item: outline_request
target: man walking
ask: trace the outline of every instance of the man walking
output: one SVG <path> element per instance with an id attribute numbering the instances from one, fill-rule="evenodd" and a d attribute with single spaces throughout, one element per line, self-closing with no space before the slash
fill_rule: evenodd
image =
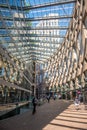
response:
<path id="1" fill-rule="evenodd" d="M 35 114 L 36 113 L 36 109 L 37 101 L 36 97 L 34 96 L 32 100 L 33 108 L 32 114 Z"/>

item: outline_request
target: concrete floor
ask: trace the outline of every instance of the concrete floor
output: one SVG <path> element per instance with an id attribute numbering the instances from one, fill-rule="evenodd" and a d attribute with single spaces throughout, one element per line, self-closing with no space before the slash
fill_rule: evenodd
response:
<path id="1" fill-rule="evenodd" d="M 30 110 L 22 114 L 6 119 L 0 121 L 0 130 L 87 130 L 87 110 L 84 109 L 84 105 L 82 103 L 79 107 L 79 110 L 76 110 L 74 105 L 73 102 L 69 101 L 61 100 L 51 100 L 50 103 L 47 103 L 47 102 L 41 106 L 37 107 L 37 111 L 33 116 L 32 114 L 32 110 Z"/>

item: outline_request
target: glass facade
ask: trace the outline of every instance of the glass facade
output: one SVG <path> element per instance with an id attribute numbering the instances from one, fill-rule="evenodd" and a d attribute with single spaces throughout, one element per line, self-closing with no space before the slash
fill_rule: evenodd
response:
<path id="1" fill-rule="evenodd" d="M 9 92 L 15 92 L 16 95 L 22 99 L 27 98 L 27 93 L 31 94 L 33 92 L 34 95 L 35 89 L 40 92 L 45 91 L 45 85 L 48 91 L 48 87 L 51 91 L 65 91 L 76 87 L 78 81 L 84 84 L 85 84 L 84 78 L 86 77 L 87 73 L 87 68 L 82 66 L 87 66 L 86 53 L 87 47 L 85 42 L 86 36 L 85 29 L 87 25 L 86 23 L 87 19 L 83 10 L 85 5 L 81 0 L 24 0 L 0 0 L 0 86 L 0 93 L 3 95 L 4 99 L 7 91 L 7 97 L 12 94 Z M 82 21 L 83 17 L 85 22 Z"/>
<path id="2" fill-rule="evenodd" d="M 23 62 L 28 63 L 28 60 L 30 63 L 30 60 L 43 61 L 49 58 L 57 49 L 63 41 L 65 37 L 66 32 L 68 28 L 70 21 L 71 20 L 75 1 L 58 1 L 54 0 L 48 1 L 36 0 L 38 1 L 29 0 L 31 1 L 25 0 L 1 0 L 0 3 L 0 13 L 1 17 L 0 26 L 0 39 L 2 46 L 6 48 L 12 55 Z"/>

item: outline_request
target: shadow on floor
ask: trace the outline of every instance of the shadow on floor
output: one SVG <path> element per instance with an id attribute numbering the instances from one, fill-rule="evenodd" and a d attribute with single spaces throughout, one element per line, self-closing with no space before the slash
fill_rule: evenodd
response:
<path id="1" fill-rule="evenodd" d="M 37 107 L 37 111 L 36 114 L 32 115 L 32 110 L 30 111 L 28 111 L 20 115 L 15 116 L 9 119 L 6 119 L 0 122 L 0 130 L 55 130 L 53 129 L 58 130 L 76 130 L 74 129 L 82 130 L 86 130 L 84 126 L 83 129 L 80 129 L 79 123 L 80 124 L 86 125 L 86 122 L 83 120 L 86 120 L 86 116 L 82 116 L 82 120 L 84 121 L 79 120 L 79 118 L 76 114 L 77 118 L 72 115 L 74 115 L 74 112 L 72 113 L 68 113 L 67 115 L 68 109 L 68 107 L 73 103 L 69 101 L 59 100 L 51 100 L 50 103 L 46 103 L 43 105 L 39 107 Z M 77 119 L 74 121 L 75 117 Z M 69 124 L 72 123 L 73 125 Z M 69 125 L 66 124 L 68 123 Z M 77 127 L 76 125 L 77 122 Z M 78 115 L 78 112 L 77 113 Z M 69 118 L 71 119 L 68 119 Z"/>

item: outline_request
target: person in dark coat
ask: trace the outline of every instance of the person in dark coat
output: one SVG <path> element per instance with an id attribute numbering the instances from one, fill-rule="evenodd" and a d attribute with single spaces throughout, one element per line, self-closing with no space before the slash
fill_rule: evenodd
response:
<path id="1" fill-rule="evenodd" d="M 49 104 L 50 101 L 50 95 L 47 95 L 47 100 Z"/>
<path id="2" fill-rule="evenodd" d="M 33 114 L 37 113 L 36 112 L 36 109 L 37 101 L 36 97 L 33 97 L 32 101 L 33 107 L 32 115 Z"/>

